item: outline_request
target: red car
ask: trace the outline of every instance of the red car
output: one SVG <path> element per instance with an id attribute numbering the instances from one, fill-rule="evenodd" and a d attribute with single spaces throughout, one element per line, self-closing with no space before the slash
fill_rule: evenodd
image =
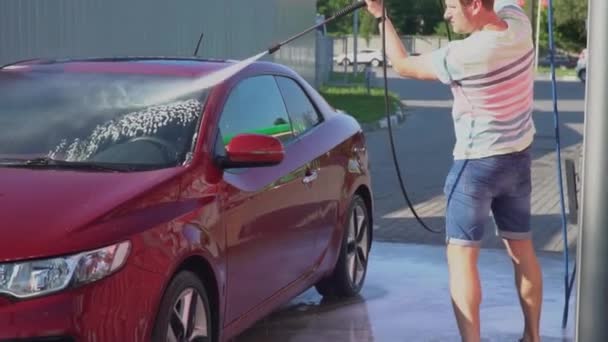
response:
<path id="1" fill-rule="evenodd" d="M 257 62 L 218 82 L 217 75 L 235 62 L 171 58 L 116 58 L 110 59 L 32 60 L 1 67 L 0 73 L 0 339 L 36 341 L 227 341 L 281 305 L 314 285 L 325 296 L 353 296 L 359 292 L 364 282 L 372 239 L 372 194 L 365 137 L 359 124 L 350 116 L 335 110 L 293 70 L 270 62 Z"/>

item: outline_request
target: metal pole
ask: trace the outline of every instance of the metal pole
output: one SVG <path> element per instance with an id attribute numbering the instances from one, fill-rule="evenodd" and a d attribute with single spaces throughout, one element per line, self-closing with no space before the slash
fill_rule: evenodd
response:
<path id="1" fill-rule="evenodd" d="M 536 23 L 536 45 L 535 66 L 535 71 L 538 71 L 539 54 L 540 36 L 540 25 L 541 21 L 542 5 L 541 0 L 538 0 L 537 14 Z M 531 3 L 531 6 L 533 6 L 533 3 Z"/>
<path id="2" fill-rule="evenodd" d="M 606 174 L 608 167 L 608 112 L 608 69 L 606 63 L 608 56 L 608 20 L 608 0 L 589 0 L 588 63 L 589 71 L 586 86 L 586 105 L 582 194 L 582 205 L 578 246 L 577 268 L 579 269 L 577 280 L 577 298 L 576 341 L 587 342 L 608 341 L 608 325 L 606 319 L 608 296 L 608 268 L 605 263 L 608 258 L 608 198 L 608 178 Z"/>
<path id="3" fill-rule="evenodd" d="M 346 35 L 344 38 L 344 46 L 343 48 L 345 59 L 348 59 L 348 38 Z M 348 69 L 347 71 L 348 65 L 349 64 L 344 61 L 343 66 L 344 64 L 344 83 L 346 84 L 348 81 Z"/>
<path id="4" fill-rule="evenodd" d="M 357 68 L 358 62 L 357 57 L 358 45 L 358 41 L 359 19 L 359 10 L 358 10 L 354 12 L 353 21 L 353 31 L 354 43 L 353 50 L 354 54 L 353 75 L 353 80 L 356 78 L 357 74 Z M 357 2 L 357 0 L 354 1 Z"/>

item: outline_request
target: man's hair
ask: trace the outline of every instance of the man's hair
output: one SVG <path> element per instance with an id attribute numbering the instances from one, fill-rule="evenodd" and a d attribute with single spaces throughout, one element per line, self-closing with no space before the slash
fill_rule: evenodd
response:
<path id="1" fill-rule="evenodd" d="M 492 10 L 494 6 L 494 0 L 480 0 L 482 3 L 483 7 L 487 9 L 488 10 Z M 464 6 L 470 5 L 471 4 L 473 0 L 460 0 L 461 4 Z"/>

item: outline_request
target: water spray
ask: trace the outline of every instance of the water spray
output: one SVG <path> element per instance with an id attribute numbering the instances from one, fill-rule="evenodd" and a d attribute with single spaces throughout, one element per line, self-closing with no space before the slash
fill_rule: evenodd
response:
<path id="1" fill-rule="evenodd" d="M 260 59 L 267 55 L 271 55 L 281 49 L 281 47 L 336 19 L 340 18 L 349 14 L 356 10 L 366 6 L 365 1 L 359 1 L 338 11 L 331 17 L 322 22 L 315 25 L 306 30 L 255 55 L 220 70 L 213 72 L 188 83 L 165 92 L 154 99 L 154 104 L 160 104 L 172 101 L 186 95 L 206 89 L 210 88 L 226 80 Z M 198 52 L 202 35 L 201 36 L 195 54 Z"/>
<path id="2" fill-rule="evenodd" d="M 265 51 L 258 54 L 219 70 L 198 78 L 192 81 L 159 93 L 154 99 L 153 104 L 158 105 L 173 101 L 184 96 L 210 88 L 217 85 L 233 76 L 250 65 L 266 55 L 270 51 Z"/>
<path id="3" fill-rule="evenodd" d="M 88 158 L 96 152 L 100 146 L 101 142 L 108 140 L 116 141 L 126 137 L 133 137 L 139 134 L 149 134 L 173 121 L 193 121 L 195 117 L 182 118 L 174 115 L 181 114 L 191 114 L 200 111 L 200 105 L 197 101 L 191 100 L 185 102 L 178 100 L 217 85 L 233 76 L 253 63 L 267 55 L 277 52 L 281 47 L 334 20 L 344 16 L 358 9 L 366 6 L 365 1 L 359 1 L 339 11 L 334 15 L 326 20 L 268 49 L 248 58 L 216 71 L 185 83 L 165 85 L 151 96 L 140 99 L 139 103 L 119 103 L 125 107 L 138 105 L 146 109 L 125 115 L 118 121 L 98 126 L 88 139 L 82 140 L 77 139 L 72 142 L 62 141 L 54 150 L 49 152 L 51 159 L 58 153 L 66 153 L 69 160 L 83 160 Z M 115 94 L 108 97 L 123 99 L 127 98 L 125 88 L 118 84 L 115 88 Z M 198 54 L 204 34 L 203 32 L 200 37 L 194 54 Z M 119 102 L 114 102 L 112 108 L 118 106 Z M 160 122 L 156 122 L 153 118 L 159 118 Z"/>

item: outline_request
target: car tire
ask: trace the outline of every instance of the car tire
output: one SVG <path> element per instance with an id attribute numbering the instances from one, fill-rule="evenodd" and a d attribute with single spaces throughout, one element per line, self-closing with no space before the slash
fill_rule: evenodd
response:
<path id="1" fill-rule="evenodd" d="M 152 341 L 156 342 L 177 341 L 202 342 L 212 342 L 215 333 L 213 330 L 209 300 L 204 286 L 198 277 L 193 273 L 189 271 L 182 271 L 175 276 L 166 290 L 161 302 L 152 337 Z M 186 317 L 186 322 L 181 317 Z"/>
<path id="2" fill-rule="evenodd" d="M 350 60 L 348 58 L 344 58 L 342 61 L 341 65 L 350 65 L 352 64 Z"/>
<path id="3" fill-rule="evenodd" d="M 345 227 L 338 259 L 334 269 L 330 276 L 319 281 L 315 286 L 316 290 L 324 297 L 352 297 L 357 295 L 361 291 L 366 277 L 369 253 L 371 246 L 371 222 L 369 213 L 369 209 L 361 196 L 355 194 L 349 206 L 347 223 Z"/>
<path id="4" fill-rule="evenodd" d="M 374 67 L 379 67 L 381 63 L 379 60 L 375 59 L 374 58 L 371 62 L 371 65 Z"/>
<path id="5" fill-rule="evenodd" d="M 580 80 L 584 83 L 586 82 L 586 68 L 581 69 L 578 73 L 578 76 Z"/>

